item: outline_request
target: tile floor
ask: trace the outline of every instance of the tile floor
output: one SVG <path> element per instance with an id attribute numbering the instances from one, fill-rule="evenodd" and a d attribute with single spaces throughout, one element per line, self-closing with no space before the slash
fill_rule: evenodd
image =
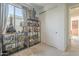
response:
<path id="1" fill-rule="evenodd" d="M 66 52 L 61 51 L 54 47 L 52 47 L 42 43 L 41 43 L 39 44 L 38 44 L 34 46 L 23 50 L 11 55 L 12 56 L 79 56 L 79 49 L 77 48 L 74 49 L 72 46 L 71 49 L 70 49 Z"/>

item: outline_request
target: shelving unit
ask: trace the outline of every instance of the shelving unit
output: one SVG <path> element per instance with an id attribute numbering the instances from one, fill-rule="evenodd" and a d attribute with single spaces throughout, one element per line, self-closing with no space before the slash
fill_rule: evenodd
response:
<path id="1" fill-rule="evenodd" d="M 28 19 L 27 21 L 28 33 L 29 44 L 30 42 L 29 46 L 32 46 L 40 42 L 41 41 L 40 38 L 40 21 L 37 19 Z"/>
<path id="2" fill-rule="evenodd" d="M 17 50 L 19 50 L 28 46 L 25 45 L 25 40 L 27 40 L 26 36 L 27 37 L 24 33 L 19 33 L 17 34 L 16 35 L 16 42 Z"/>
<path id="3" fill-rule="evenodd" d="M 26 47 L 25 43 L 27 39 L 26 37 L 28 37 L 24 34 L 26 33 L 14 33 L 12 34 L 4 34 L 3 37 L 3 45 L 2 43 L 3 49 L 2 47 L 3 51 L 2 50 L 3 54 L 4 55 L 8 55 L 18 51 L 22 49 L 27 48 L 27 45 Z"/>
<path id="4" fill-rule="evenodd" d="M 7 55 L 15 51 L 16 51 L 16 38 L 15 40 L 16 36 L 15 38 L 15 33 L 11 34 L 4 34 L 3 37 L 3 46 L 2 44 L 3 48 L 3 52 L 2 50 L 3 54 L 3 55 Z"/>
<path id="5" fill-rule="evenodd" d="M 2 35 L 0 35 L 0 57 L 2 54 Z"/>

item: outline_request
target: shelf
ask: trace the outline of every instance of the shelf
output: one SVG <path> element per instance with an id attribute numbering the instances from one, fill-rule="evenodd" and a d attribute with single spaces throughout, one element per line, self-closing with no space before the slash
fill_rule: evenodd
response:
<path id="1" fill-rule="evenodd" d="M 30 46 L 31 46 L 39 42 L 40 42 L 40 37 L 39 39 L 40 35 L 39 32 L 40 34 L 40 21 L 35 19 L 28 19 L 27 22 L 28 35 L 29 43 L 30 41 Z M 29 32 L 29 30 L 30 30 L 30 31 Z M 38 37 L 38 35 L 39 35 L 39 36 Z"/>
<path id="2" fill-rule="evenodd" d="M 12 34 L 10 33 L 10 34 L 4 34 L 4 37 L 3 37 L 3 47 L 6 47 L 4 48 L 3 52 L 7 53 L 7 56 L 8 54 L 21 50 L 21 49 L 25 48 L 27 46 L 27 44 L 26 44 L 26 46 L 25 46 L 25 43 L 27 43 L 27 42 L 25 42 L 25 40 L 27 41 L 26 39 L 28 39 L 28 45 L 30 47 L 40 42 L 40 24 L 39 24 L 39 21 L 34 19 L 29 19 L 29 20 L 27 20 L 27 31 L 28 31 L 28 35 L 27 38 L 26 37 L 24 33 L 14 33 Z M 13 39 L 12 38 L 8 38 L 8 37 L 13 36 Z M 31 26 L 28 26 L 28 22 L 29 22 L 29 25 L 31 24 Z M 29 32 L 29 29 L 32 30 Z M 37 26 L 39 24 L 39 26 Z M 37 25 L 36 24 L 37 24 Z M 7 38 L 7 39 L 6 39 Z"/>
<path id="3" fill-rule="evenodd" d="M 38 22 L 40 20 L 34 19 L 27 19 L 30 21 L 34 21 Z"/>

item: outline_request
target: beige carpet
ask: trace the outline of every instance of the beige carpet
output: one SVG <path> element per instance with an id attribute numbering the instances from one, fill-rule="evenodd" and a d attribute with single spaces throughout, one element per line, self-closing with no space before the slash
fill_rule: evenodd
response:
<path id="1" fill-rule="evenodd" d="M 74 50 L 74 47 L 70 48 L 69 51 L 65 52 L 61 51 L 54 47 L 52 47 L 42 43 L 41 43 L 39 44 L 38 44 L 29 48 L 22 50 L 16 53 L 11 55 L 12 56 L 79 56 L 79 50 L 75 48 Z"/>

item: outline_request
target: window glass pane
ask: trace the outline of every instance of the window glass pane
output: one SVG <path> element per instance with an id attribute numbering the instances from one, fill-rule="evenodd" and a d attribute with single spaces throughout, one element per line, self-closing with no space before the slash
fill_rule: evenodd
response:
<path id="1" fill-rule="evenodd" d="M 7 26 L 9 26 L 10 22 L 10 17 L 12 17 L 12 23 L 14 26 L 14 6 L 10 5 L 8 5 L 9 10 L 8 11 L 8 17 L 7 22 Z"/>
<path id="2" fill-rule="evenodd" d="M 5 27 L 4 33 L 5 31 L 6 33 L 7 28 L 11 27 L 10 26 L 11 23 L 14 28 L 14 6 L 10 5 L 8 5 L 8 12 L 7 10 L 8 13 L 8 17 L 5 24 L 6 24 Z M 11 19 L 12 19 L 12 20 L 11 21 Z"/>
<path id="3" fill-rule="evenodd" d="M 17 32 L 22 32 L 23 30 L 23 20 L 24 22 L 23 17 L 22 9 L 15 7 L 15 27 Z"/>

